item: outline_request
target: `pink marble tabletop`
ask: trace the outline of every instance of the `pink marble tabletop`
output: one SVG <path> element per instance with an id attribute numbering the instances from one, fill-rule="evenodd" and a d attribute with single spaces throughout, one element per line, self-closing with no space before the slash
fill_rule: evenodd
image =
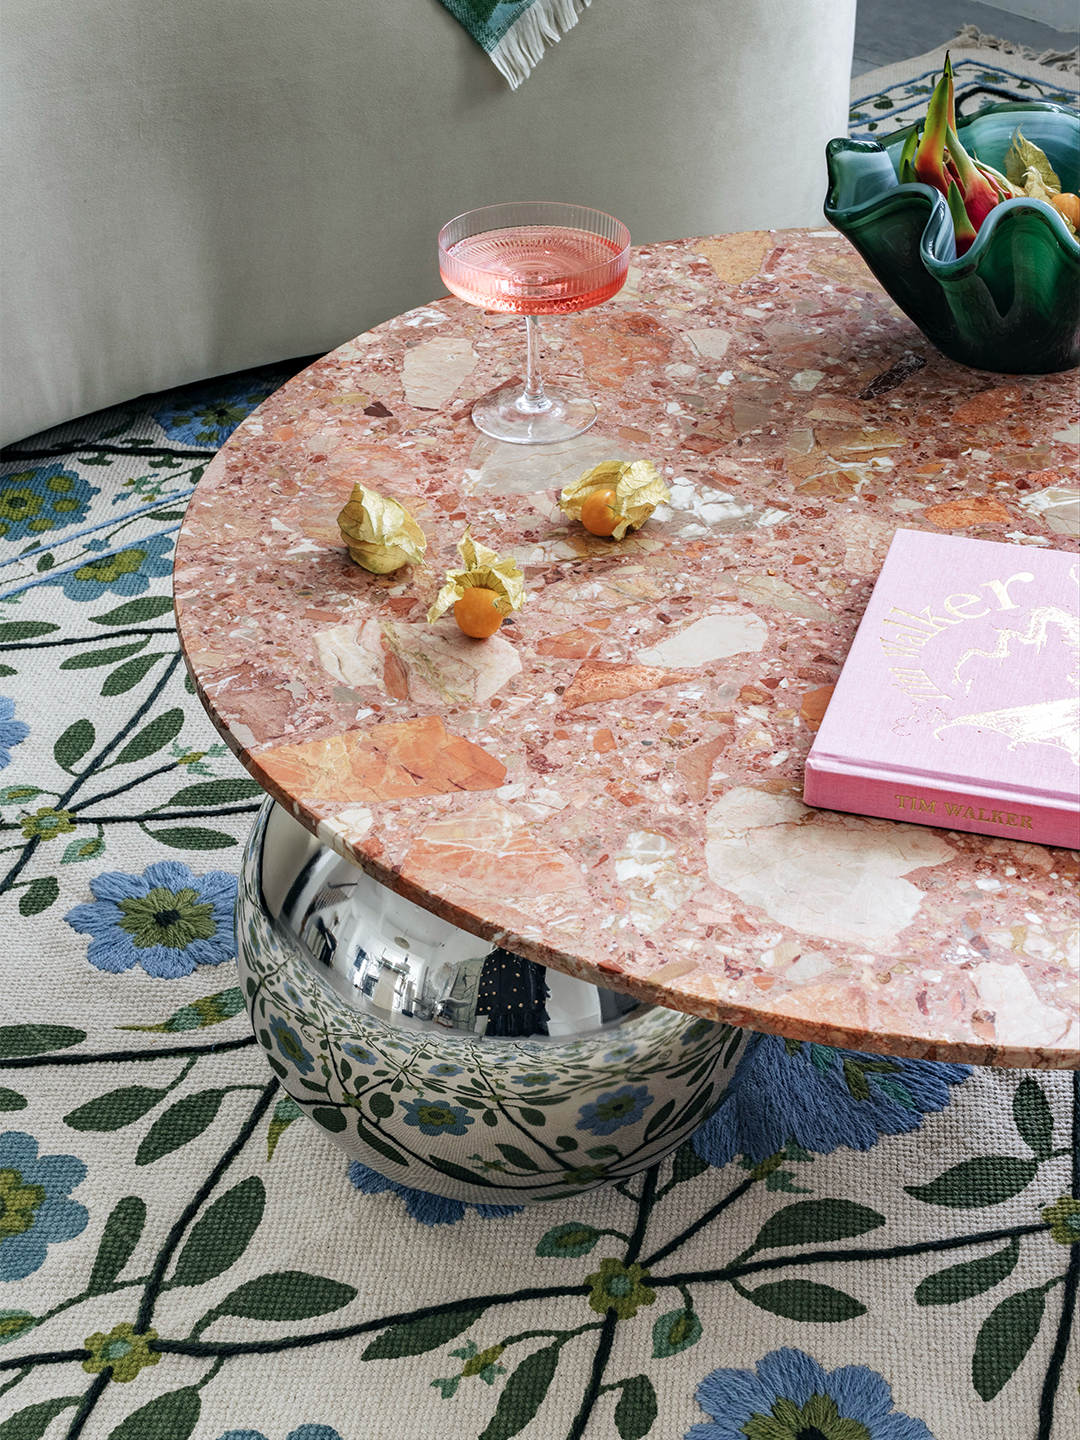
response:
<path id="1" fill-rule="evenodd" d="M 396 890 L 462 926 L 546 964 L 687 1012 L 797 1038 L 903 1055 L 1048 1069 L 1078 1065 L 1077 852 L 809 809 L 800 800 L 804 757 L 896 527 L 1076 550 L 1077 374 L 1014 378 L 964 369 L 942 358 L 890 301 L 837 233 L 798 229 L 639 247 L 626 289 L 601 309 L 544 321 L 547 374 L 582 380 L 602 408 L 593 430 L 557 447 L 512 447 L 483 438 L 469 420 L 471 402 L 522 370 L 522 323 L 443 298 L 354 339 L 298 375 L 242 423 L 199 482 L 177 545 L 176 604 L 183 646 L 201 698 L 229 744 L 260 783 L 327 843 Z M 529 603 L 489 641 L 462 638 L 450 613 L 431 627 L 424 618 L 467 522 L 475 538 L 516 559 L 526 576 Z M 557 490 L 601 459 L 650 457 L 670 485 L 672 502 L 622 544 L 590 537 L 556 508 Z M 428 535 L 426 564 L 377 578 L 349 561 L 334 520 L 357 480 L 401 500 Z"/>

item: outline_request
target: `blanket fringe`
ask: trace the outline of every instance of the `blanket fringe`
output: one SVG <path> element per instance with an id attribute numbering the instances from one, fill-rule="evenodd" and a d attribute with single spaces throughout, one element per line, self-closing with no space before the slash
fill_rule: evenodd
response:
<path id="1" fill-rule="evenodd" d="M 528 10 L 524 12 L 490 53 L 490 58 L 514 90 L 528 77 L 534 67 L 542 59 L 548 44 L 556 43 L 577 24 L 580 13 L 592 0 L 535 0 Z"/>
<path id="2" fill-rule="evenodd" d="M 1028 46 L 1011 42 L 981 32 L 978 26 L 968 23 L 960 29 L 952 44 L 954 48 L 991 49 L 1007 54 L 1015 54 L 1050 68 L 1073 74 L 1080 74 L 1080 47 L 1062 51 L 1052 49 L 1039 52 Z"/>

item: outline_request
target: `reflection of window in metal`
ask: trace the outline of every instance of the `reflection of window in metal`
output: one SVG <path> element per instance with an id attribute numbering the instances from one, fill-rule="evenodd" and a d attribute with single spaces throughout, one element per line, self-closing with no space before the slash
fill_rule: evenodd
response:
<path id="1" fill-rule="evenodd" d="M 488 1016 L 487 1035 L 507 1037 L 548 1034 L 548 1016 L 545 1005 L 549 992 L 544 976 L 544 967 L 537 963 L 500 949 L 495 950 L 482 964 L 479 982 L 476 1014 Z"/>

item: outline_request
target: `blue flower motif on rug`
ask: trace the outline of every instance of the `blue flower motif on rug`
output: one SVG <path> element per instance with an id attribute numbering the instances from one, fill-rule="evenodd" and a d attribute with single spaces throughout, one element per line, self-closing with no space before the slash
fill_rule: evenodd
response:
<path id="1" fill-rule="evenodd" d="M 468 1127 L 474 1123 L 474 1119 L 464 1107 L 451 1105 L 446 1102 L 419 1097 L 408 1101 L 398 1101 L 406 1112 L 404 1124 L 411 1126 L 418 1126 L 422 1134 L 430 1137 L 442 1135 L 465 1135 Z"/>
<path id="2" fill-rule="evenodd" d="M 580 1108 L 580 1117 L 575 1128 L 600 1136 L 607 1136 L 624 1126 L 636 1123 L 643 1117 L 645 1109 L 653 1103 L 653 1098 L 644 1087 L 625 1085 L 617 1090 L 601 1094 L 596 1101 L 588 1103 Z"/>
<path id="3" fill-rule="evenodd" d="M 685 1440 L 804 1440 L 913 1440 L 935 1440 L 923 1421 L 894 1410 L 890 1384 L 878 1373 L 864 1366 L 843 1366 L 828 1373 L 816 1360 L 799 1350 L 787 1347 L 771 1352 L 758 1362 L 757 1370 L 717 1369 L 703 1380 L 697 1391 L 698 1404 L 714 1419 L 695 1425 L 687 1432 Z"/>
<path id="4" fill-rule="evenodd" d="M 79 904 L 63 917 L 74 930 L 93 936 L 86 958 L 99 969 L 118 974 L 139 965 L 152 977 L 173 979 L 192 973 L 197 964 L 217 965 L 235 956 L 233 919 L 237 888 L 236 876 L 214 870 L 198 877 L 180 861 L 164 861 L 151 865 L 140 875 L 106 871 L 89 881 L 96 903 Z"/>
<path id="5" fill-rule="evenodd" d="M 174 395 L 159 409 L 153 412 L 153 417 L 171 440 L 199 446 L 217 447 L 223 444 L 247 415 L 277 387 L 271 382 L 266 384 L 247 385 L 223 394 L 220 385 L 209 385 Z"/>
<path id="6" fill-rule="evenodd" d="M 65 469 L 61 462 L 0 477 L 0 538 L 13 543 L 66 527 L 83 519 L 89 511 L 92 498 L 101 492 L 75 472 Z"/>
<path id="7" fill-rule="evenodd" d="M 329 1425 L 309 1423 L 300 1426 L 289 1433 L 285 1440 L 343 1440 L 338 1431 Z M 263 1432 L 250 1429 L 233 1429 L 222 1434 L 217 1440 L 268 1440 Z"/>
<path id="8" fill-rule="evenodd" d="M 93 602 L 110 592 L 127 597 L 139 596 L 149 588 L 150 579 L 171 574 L 172 560 L 166 557 L 173 547 L 173 541 L 168 534 L 159 534 L 139 541 L 138 545 L 91 561 L 66 574 L 45 580 L 44 585 L 61 585 L 66 599 L 81 602 Z"/>
<path id="9" fill-rule="evenodd" d="M 89 1213 L 85 1206 L 69 1198 L 69 1192 L 85 1179 L 88 1166 L 72 1155 L 38 1156 L 38 1141 L 23 1131 L 7 1131 L 0 1135 L 0 1281 L 20 1281 L 35 1272 L 45 1262 L 48 1244 L 67 1241 L 80 1235 L 88 1223 Z"/>
<path id="10" fill-rule="evenodd" d="M 353 1186 L 362 1193 L 371 1195 L 391 1191 L 404 1200 L 408 1214 L 416 1221 L 429 1227 L 441 1224 L 455 1224 L 464 1218 L 467 1209 L 474 1209 L 484 1218 L 500 1218 L 519 1213 L 523 1207 L 498 1205 L 471 1205 L 412 1188 L 387 1178 L 359 1162 L 353 1160 L 348 1167 L 348 1177 Z"/>
<path id="11" fill-rule="evenodd" d="M 11 748 L 23 742 L 31 732 L 27 723 L 14 718 L 15 710 L 15 702 L 11 697 L 0 696 L 0 771 L 12 763 Z"/>
<path id="12" fill-rule="evenodd" d="M 805 1150 L 827 1155 L 841 1145 L 868 1151 L 883 1134 L 902 1134 L 920 1127 L 924 1114 L 944 1109 L 950 1102 L 950 1086 L 966 1080 L 971 1072 L 968 1066 L 908 1059 L 895 1059 L 755 1033 L 750 1038 L 718 1110 L 693 1134 L 693 1146 L 701 1158 L 721 1168 L 740 1154 L 758 1163 L 781 1151 L 792 1139 Z"/>

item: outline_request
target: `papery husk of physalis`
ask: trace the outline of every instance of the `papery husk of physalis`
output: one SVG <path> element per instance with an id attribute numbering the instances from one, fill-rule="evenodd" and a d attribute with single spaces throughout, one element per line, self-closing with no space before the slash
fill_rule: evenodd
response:
<path id="1" fill-rule="evenodd" d="M 621 541 L 629 530 L 638 530 L 659 506 L 670 502 L 670 493 L 657 468 L 647 459 L 632 462 L 608 461 L 600 464 L 583 473 L 578 480 L 562 490 L 559 503 L 561 508 L 570 518 L 580 521 L 582 506 L 591 494 L 600 490 L 615 490 L 615 501 L 613 507 L 620 518 L 612 534 L 613 539 Z"/>
<path id="2" fill-rule="evenodd" d="M 422 562 L 427 544 L 423 531 L 407 510 L 395 500 L 357 483 L 348 502 L 337 517 L 342 538 L 355 562 L 372 573 L 388 574 L 406 564 Z"/>
<path id="3" fill-rule="evenodd" d="M 1052 195 L 1061 192 L 1061 182 L 1044 152 L 1025 138 L 1018 126 L 1013 134 L 1010 147 L 1005 157 L 1005 172 L 1008 179 L 1031 198 L 1046 199 L 1046 192 Z"/>
<path id="4" fill-rule="evenodd" d="M 467 589 L 474 587 L 491 590 L 496 596 L 495 606 L 504 617 L 523 606 L 527 597 L 524 586 L 524 575 L 512 559 L 500 559 L 496 552 L 472 540 L 468 527 L 457 545 L 463 564 L 463 569 L 448 571 L 446 579 L 428 612 L 428 623 L 433 623 L 462 597 Z"/>

